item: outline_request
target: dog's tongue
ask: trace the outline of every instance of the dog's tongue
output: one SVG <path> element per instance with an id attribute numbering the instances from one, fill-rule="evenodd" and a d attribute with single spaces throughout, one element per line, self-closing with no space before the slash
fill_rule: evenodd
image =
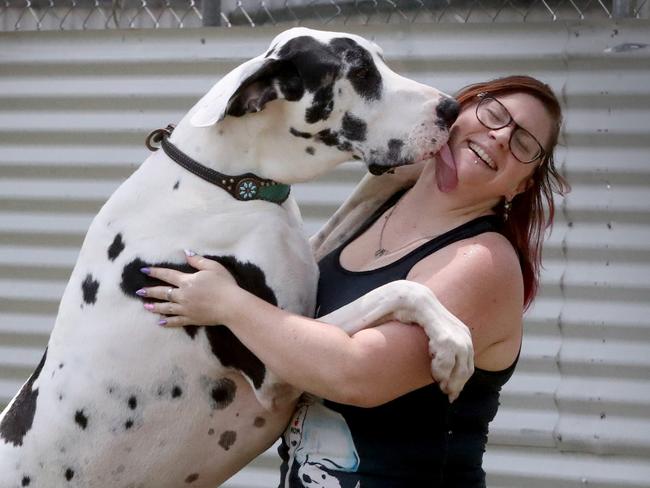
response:
<path id="1" fill-rule="evenodd" d="M 449 147 L 446 143 L 440 150 L 437 156 L 436 177 L 438 188 L 443 192 L 448 192 L 456 188 L 458 182 L 455 162 Z"/>

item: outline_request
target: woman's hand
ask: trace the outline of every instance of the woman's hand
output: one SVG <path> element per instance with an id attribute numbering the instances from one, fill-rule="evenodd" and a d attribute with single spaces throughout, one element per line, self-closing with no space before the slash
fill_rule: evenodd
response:
<path id="1" fill-rule="evenodd" d="M 161 300 L 163 302 L 148 302 L 144 304 L 146 310 L 166 316 L 159 321 L 159 325 L 173 327 L 192 325 L 209 325 L 222 324 L 228 321 L 232 294 L 242 291 L 226 268 L 217 262 L 203 257 L 191 251 L 185 250 L 187 262 L 198 271 L 194 273 L 184 273 L 173 269 L 152 267 L 141 269 L 145 274 L 168 283 L 173 286 L 159 286 L 143 288 L 136 292 L 139 296 Z"/>

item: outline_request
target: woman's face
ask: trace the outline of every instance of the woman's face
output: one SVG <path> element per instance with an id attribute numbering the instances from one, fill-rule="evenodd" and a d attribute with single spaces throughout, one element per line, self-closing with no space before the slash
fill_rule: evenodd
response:
<path id="1" fill-rule="evenodd" d="M 510 148 L 510 138 L 517 125 L 529 132 L 541 145 L 544 150 L 549 147 L 553 129 L 553 123 L 545 107 L 537 98 L 525 93 L 514 93 L 509 95 L 494 96 L 505 108 L 515 122 L 498 129 L 490 129 L 477 119 L 476 110 L 479 100 L 463 108 L 451 131 L 449 145 L 455 163 L 459 188 L 467 188 L 486 198 L 496 198 L 505 197 L 509 200 L 526 189 L 530 177 L 541 161 L 537 160 L 525 165 L 516 158 Z M 513 147 L 521 153 L 522 146 L 514 147 L 520 140 L 516 137 L 512 142 Z"/>

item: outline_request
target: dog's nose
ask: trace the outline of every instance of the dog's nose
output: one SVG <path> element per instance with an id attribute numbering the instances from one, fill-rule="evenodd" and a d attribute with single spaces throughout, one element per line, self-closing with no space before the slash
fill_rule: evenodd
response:
<path id="1" fill-rule="evenodd" d="M 441 100 L 436 109 L 437 115 L 444 123 L 449 129 L 454 122 L 455 122 L 458 116 L 460 109 L 460 105 L 455 99 L 448 97 Z"/>

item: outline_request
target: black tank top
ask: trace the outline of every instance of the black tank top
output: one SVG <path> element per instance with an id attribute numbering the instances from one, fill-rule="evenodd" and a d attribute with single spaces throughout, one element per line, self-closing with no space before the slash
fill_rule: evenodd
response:
<path id="1" fill-rule="evenodd" d="M 482 459 L 487 439 L 488 425 L 496 415 L 500 390 L 513 373 L 517 359 L 508 369 L 494 372 L 476 369 L 457 400 L 451 406 L 436 384 L 418 389 L 380 406 L 372 408 L 362 408 L 324 400 L 324 407 L 342 417 L 350 432 L 358 462 L 354 470 L 327 470 L 327 476 L 336 478 L 331 486 L 370 488 L 399 488 L 416 487 L 439 488 L 480 488 L 485 486 L 485 474 L 482 468 Z M 345 270 L 340 264 L 340 255 L 343 248 L 367 229 L 383 212 L 397 201 L 403 192 L 399 192 L 387 201 L 349 240 L 319 261 L 320 275 L 318 288 L 317 315 L 323 316 L 355 300 L 369 291 L 394 280 L 405 279 L 412 267 L 425 257 L 450 244 L 486 232 L 499 232 L 500 222 L 497 216 L 478 217 L 431 240 L 394 262 L 378 269 L 357 272 Z M 290 448 L 286 441 L 290 438 L 286 434 L 279 451 L 283 461 L 281 486 L 301 487 L 307 485 L 297 466 L 287 466 Z"/>

